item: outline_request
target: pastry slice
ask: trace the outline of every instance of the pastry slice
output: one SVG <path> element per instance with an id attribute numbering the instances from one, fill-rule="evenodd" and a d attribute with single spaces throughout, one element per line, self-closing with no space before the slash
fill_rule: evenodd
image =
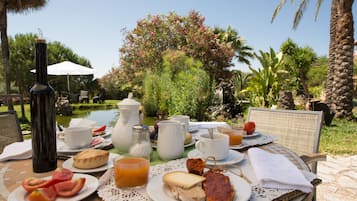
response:
<path id="1" fill-rule="evenodd" d="M 109 152 L 104 150 L 93 149 L 89 149 L 81 152 L 80 152 L 73 157 L 73 166 L 80 169 L 91 169 L 103 166 L 103 165 L 107 164 L 109 156 Z"/>

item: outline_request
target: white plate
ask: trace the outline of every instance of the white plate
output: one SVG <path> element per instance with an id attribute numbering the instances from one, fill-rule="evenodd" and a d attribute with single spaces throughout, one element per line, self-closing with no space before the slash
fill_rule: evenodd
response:
<path id="1" fill-rule="evenodd" d="M 98 136 L 105 138 L 111 135 L 112 134 L 111 130 L 105 129 L 107 130 L 103 133 L 105 134 L 95 135 Z"/>
<path id="2" fill-rule="evenodd" d="M 225 159 L 215 161 L 217 162 L 215 164 L 214 161 L 210 160 L 208 160 L 205 162 L 209 165 L 215 165 L 213 164 L 220 165 L 228 165 L 235 164 L 243 160 L 245 155 L 237 151 L 231 150 L 229 150 L 229 154 L 228 155 Z M 200 158 L 204 159 L 206 158 L 202 158 L 201 154 L 196 148 L 188 153 L 188 158 Z"/>
<path id="3" fill-rule="evenodd" d="M 239 145 L 232 145 L 231 144 L 230 149 L 239 149 L 243 148 L 248 145 L 248 143 L 247 145 L 244 141 Z"/>
<path id="4" fill-rule="evenodd" d="M 189 143 L 184 145 L 185 149 L 187 147 L 189 147 L 195 144 L 195 140 L 193 140 Z M 156 143 L 152 143 L 152 147 L 156 149 L 157 148 L 157 144 Z"/>
<path id="5" fill-rule="evenodd" d="M 92 173 L 97 172 L 104 171 L 112 167 L 113 167 L 113 159 L 120 155 L 119 154 L 111 153 L 109 154 L 108 163 L 106 165 L 99 167 L 91 169 L 80 169 L 73 166 L 73 157 L 70 158 L 63 162 L 62 167 L 66 168 L 74 172 L 81 173 Z"/>
<path id="6" fill-rule="evenodd" d="M 245 135 L 247 134 L 243 135 L 243 138 L 248 138 L 255 137 L 261 135 L 259 132 L 254 132 L 254 133 L 250 135 Z"/>
<path id="7" fill-rule="evenodd" d="M 90 146 L 81 148 L 71 148 L 66 145 L 63 140 L 57 140 L 57 152 L 60 153 L 77 153 L 90 148 L 101 149 L 103 147 L 110 145 L 112 142 L 112 140 L 108 138 L 109 139 L 103 139 L 105 140 L 101 143 L 94 146 Z"/>
<path id="8" fill-rule="evenodd" d="M 86 180 L 85 184 L 83 188 L 78 194 L 72 197 L 66 198 L 60 197 L 56 198 L 56 201 L 77 201 L 85 198 L 93 193 L 98 187 L 99 183 L 97 179 L 93 176 L 85 174 L 73 174 L 73 179 L 84 177 Z M 26 201 L 26 197 L 28 194 L 26 190 L 21 186 L 20 186 L 13 191 L 12 191 L 8 197 L 8 201 Z M 42 179 L 49 179 L 52 177 L 50 176 Z"/>
<path id="9" fill-rule="evenodd" d="M 200 125 L 189 125 L 188 131 L 191 133 L 197 132 L 200 128 Z"/>
<path id="10" fill-rule="evenodd" d="M 168 189 L 163 183 L 162 178 L 164 174 L 161 174 L 150 179 L 148 184 L 147 185 L 146 190 L 150 198 L 154 201 L 176 201 L 175 199 L 169 196 Z M 235 190 L 236 195 L 235 196 L 234 201 L 248 201 L 251 195 L 251 186 L 243 179 L 231 173 L 227 172 L 223 174 L 230 177 L 230 181 Z"/>

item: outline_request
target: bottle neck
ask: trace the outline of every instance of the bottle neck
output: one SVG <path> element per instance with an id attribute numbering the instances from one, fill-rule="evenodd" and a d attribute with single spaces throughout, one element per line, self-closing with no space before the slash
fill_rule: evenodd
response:
<path id="1" fill-rule="evenodd" d="M 47 79 L 47 46 L 46 42 L 42 41 L 36 41 L 35 46 L 35 51 L 36 69 L 36 79 L 38 83 L 43 84 L 47 84 L 48 80 Z"/>

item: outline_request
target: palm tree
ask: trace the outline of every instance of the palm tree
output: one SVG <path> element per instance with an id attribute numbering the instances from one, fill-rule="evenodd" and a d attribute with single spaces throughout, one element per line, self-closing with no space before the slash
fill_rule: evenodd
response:
<path id="1" fill-rule="evenodd" d="M 342 117 L 353 118 L 352 108 L 353 110 L 353 62 L 354 40 L 354 33 L 352 7 L 354 0 L 338 0 L 337 6 L 337 10 L 338 16 L 336 27 L 336 35 L 335 39 L 336 45 L 335 54 L 334 79 L 335 87 L 333 93 L 333 97 L 335 101 L 336 109 L 335 107 L 336 117 Z"/>
<path id="2" fill-rule="evenodd" d="M 330 41 L 329 54 L 332 58 L 329 59 L 329 72 L 328 74 L 326 91 L 329 96 L 328 102 L 330 106 L 335 106 L 331 108 L 336 113 L 336 117 L 343 118 L 352 118 L 353 98 L 353 52 L 354 34 L 352 7 L 354 0 L 333 0 L 331 7 L 330 32 Z M 295 15 L 293 23 L 294 30 L 298 25 L 309 1 L 307 0 L 301 0 Z M 285 0 L 281 0 L 279 4 L 276 8 L 272 17 L 272 22 L 281 8 L 285 4 Z M 322 0 L 318 0 L 316 9 L 315 18 L 316 19 Z M 294 4 L 294 0 L 290 1 Z"/>
<path id="3" fill-rule="evenodd" d="M 233 27 L 228 26 L 227 30 L 224 30 L 220 28 L 216 27 L 215 27 L 212 32 L 216 34 L 219 41 L 229 44 L 233 49 L 235 52 L 234 56 L 238 61 L 239 62 L 244 63 L 249 65 L 250 63 L 248 59 L 254 57 L 252 50 L 253 50 L 251 46 L 246 45 L 246 41 L 240 36 L 239 35 L 237 31 L 232 28 Z"/>
<path id="4" fill-rule="evenodd" d="M 1 44 L 2 58 L 4 70 L 4 78 L 6 85 L 6 95 L 10 94 L 10 74 L 9 53 L 9 47 L 7 33 L 7 11 L 11 12 L 20 13 L 25 12 L 32 9 L 37 9 L 43 7 L 47 2 L 47 0 L 0 0 L 0 22 L 1 40 Z M 9 97 L 7 97 L 7 101 L 8 107 L 9 110 L 13 110 L 13 106 L 11 101 L 10 101 Z"/>
<path id="5" fill-rule="evenodd" d="M 334 103 L 335 98 L 333 98 L 333 93 L 335 84 L 334 83 L 334 74 L 336 55 L 335 57 L 336 43 L 336 26 L 338 17 L 337 12 L 337 6 L 338 0 L 332 0 L 332 2 L 330 14 L 330 37 L 329 50 L 328 67 L 328 71 L 325 89 L 326 102 L 330 109 L 334 112 L 336 107 Z"/>

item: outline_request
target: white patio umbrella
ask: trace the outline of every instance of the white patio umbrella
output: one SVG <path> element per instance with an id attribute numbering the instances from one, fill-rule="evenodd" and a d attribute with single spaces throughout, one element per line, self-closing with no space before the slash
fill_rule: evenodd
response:
<path id="1" fill-rule="evenodd" d="M 69 61 L 65 61 L 63 62 L 51 65 L 50 64 L 47 68 L 47 74 L 50 75 L 67 75 L 67 86 L 68 92 L 70 91 L 69 80 L 69 76 L 72 75 L 89 75 L 94 74 L 95 70 Z M 34 69 L 30 71 L 36 74 L 36 69 Z"/>

